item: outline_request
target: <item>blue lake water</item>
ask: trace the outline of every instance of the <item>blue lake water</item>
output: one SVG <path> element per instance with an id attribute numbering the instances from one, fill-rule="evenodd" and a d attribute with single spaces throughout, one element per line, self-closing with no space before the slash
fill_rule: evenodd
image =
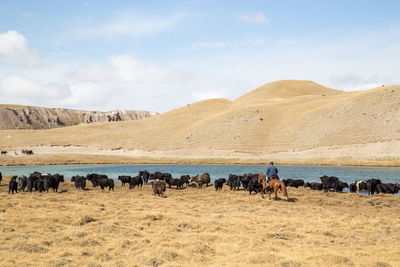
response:
<path id="1" fill-rule="evenodd" d="M 221 177 L 227 177 L 230 173 L 241 175 L 247 173 L 254 173 L 265 172 L 267 166 L 263 165 L 174 165 L 170 164 L 166 165 L 146 165 L 128 164 L 124 165 L 106 164 L 94 165 L 69 165 L 23 166 L 8 166 L 0 167 L 0 171 L 5 175 L 28 175 L 36 171 L 44 173 L 59 173 L 64 175 L 68 179 L 75 175 L 85 175 L 91 173 L 105 174 L 114 179 L 117 179 L 119 175 L 126 175 L 135 176 L 141 170 L 147 170 L 151 173 L 158 171 L 171 173 L 173 177 L 179 177 L 188 174 L 192 176 L 197 174 L 206 172 L 210 173 L 212 181 Z M 387 183 L 400 183 L 400 167 L 361 167 L 339 166 L 297 166 L 289 165 L 279 166 L 278 164 L 279 175 L 281 179 L 289 178 L 296 179 L 301 179 L 311 182 L 320 182 L 319 177 L 325 175 L 338 177 L 343 181 L 350 183 L 360 179 L 378 178 Z"/>

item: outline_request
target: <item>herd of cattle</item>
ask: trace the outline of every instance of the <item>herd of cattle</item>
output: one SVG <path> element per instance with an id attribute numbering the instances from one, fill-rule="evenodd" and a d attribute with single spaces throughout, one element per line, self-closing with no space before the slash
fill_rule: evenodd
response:
<path id="1" fill-rule="evenodd" d="M 198 186 L 199 189 L 204 185 L 207 187 L 211 182 L 209 173 L 205 173 L 194 176 L 183 175 L 179 178 L 173 178 L 170 173 L 155 172 L 151 174 L 147 170 L 139 171 L 138 176 L 119 176 L 117 180 L 120 180 L 123 188 L 128 183 L 130 189 L 137 187 L 141 187 L 145 184 L 151 183 L 155 195 L 162 196 L 168 187 L 176 186 L 176 189 L 182 189 L 190 185 Z M 320 176 L 321 183 L 314 182 L 310 183 L 303 180 L 286 179 L 282 180 L 286 187 L 308 187 L 312 190 L 316 190 L 343 192 L 343 188 L 349 188 L 349 192 L 356 192 L 365 191 L 370 195 L 382 193 L 395 194 L 399 192 L 400 185 L 391 183 L 383 183 L 378 179 L 359 180 L 349 185 L 338 178 L 333 176 Z M 64 176 L 59 174 L 51 174 L 35 172 L 28 176 L 13 176 L 9 182 L 9 193 L 27 190 L 29 192 L 35 191 L 42 192 L 48 192 L 50 188 L 57 193 L 59 184 L 64 182 Z M 250 173 L 242 175 L 229 174 L 228 178 L 220 178 L 215 180 L 214 185 L 216 191 L 220 190 L 225 183 L 233 191 L 238 190 L 242 188 L 250 194 L 259 192 L 263 189 L 258 178 L 258 174 L 253 174 Z M 92 173 L 85 176 L 74 176 L 70 179 L 75 185 L 76 189 L 85 189 L 87 180 L 91 182 L 94 188 L 98 186 L 102 189 L 107 188 L 114 191 L 114 180 L 105 175 Z M 2 179 L 2 175 L 0 171 L 0 184 Z"/>

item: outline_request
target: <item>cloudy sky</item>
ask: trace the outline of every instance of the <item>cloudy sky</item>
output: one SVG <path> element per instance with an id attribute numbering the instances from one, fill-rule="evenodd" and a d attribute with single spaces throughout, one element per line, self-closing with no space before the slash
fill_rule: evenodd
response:
<path id="1" fill-rule="evenodd" d="M 216 97 L 234 99 L 265 83 L 283 79 L 301 79 L 312 80 L 330 87 L 350 91 L 370 88 L 384 84 L 400 84 L 400 1 L 239 1 L 30 1 L 0 0 L 0 104 L 22 104 L 92 110 L 137 109 L 164 112 L 199 100 Z"/>

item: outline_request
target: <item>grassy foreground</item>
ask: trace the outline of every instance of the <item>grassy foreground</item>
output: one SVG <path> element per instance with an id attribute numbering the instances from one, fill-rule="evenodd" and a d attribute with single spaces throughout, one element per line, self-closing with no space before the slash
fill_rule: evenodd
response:
<path id="1" fill-rule="evenodd" d="M 249 196 L 247 192 L 230 192 L 226 186 L 222 192 L 216 192 L 212 186 L 202 190 L 190 188 L 182 190 L 167 189 L 165 198 L 153 197 L 150 185 L 131 190 L 116 183 L 115 192 L 102 191 L 89 185 L 87 191 L 77 191 L 69 180 L 59 187 L 59 193 L 20 193 L 8 196 L 8 176 L 0 187 L 0 266 L 245 266 L 249 265 L 276 266 L 400 266 L 400 197 L 390 195 L 367 196 L 363 195 L 317 192 L 302 188 L 288 190 L 290 201 L 261 199 L 260 195 Z"/>

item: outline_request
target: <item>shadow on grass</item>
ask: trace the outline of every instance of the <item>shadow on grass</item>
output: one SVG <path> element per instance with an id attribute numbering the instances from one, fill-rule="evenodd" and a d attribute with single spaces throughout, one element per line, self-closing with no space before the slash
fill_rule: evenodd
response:
<path id="1" fill-rule="evenodd" d="M 57 192 L 60 194 L 68 192 L 68 189 L 64 189 Z"/>

